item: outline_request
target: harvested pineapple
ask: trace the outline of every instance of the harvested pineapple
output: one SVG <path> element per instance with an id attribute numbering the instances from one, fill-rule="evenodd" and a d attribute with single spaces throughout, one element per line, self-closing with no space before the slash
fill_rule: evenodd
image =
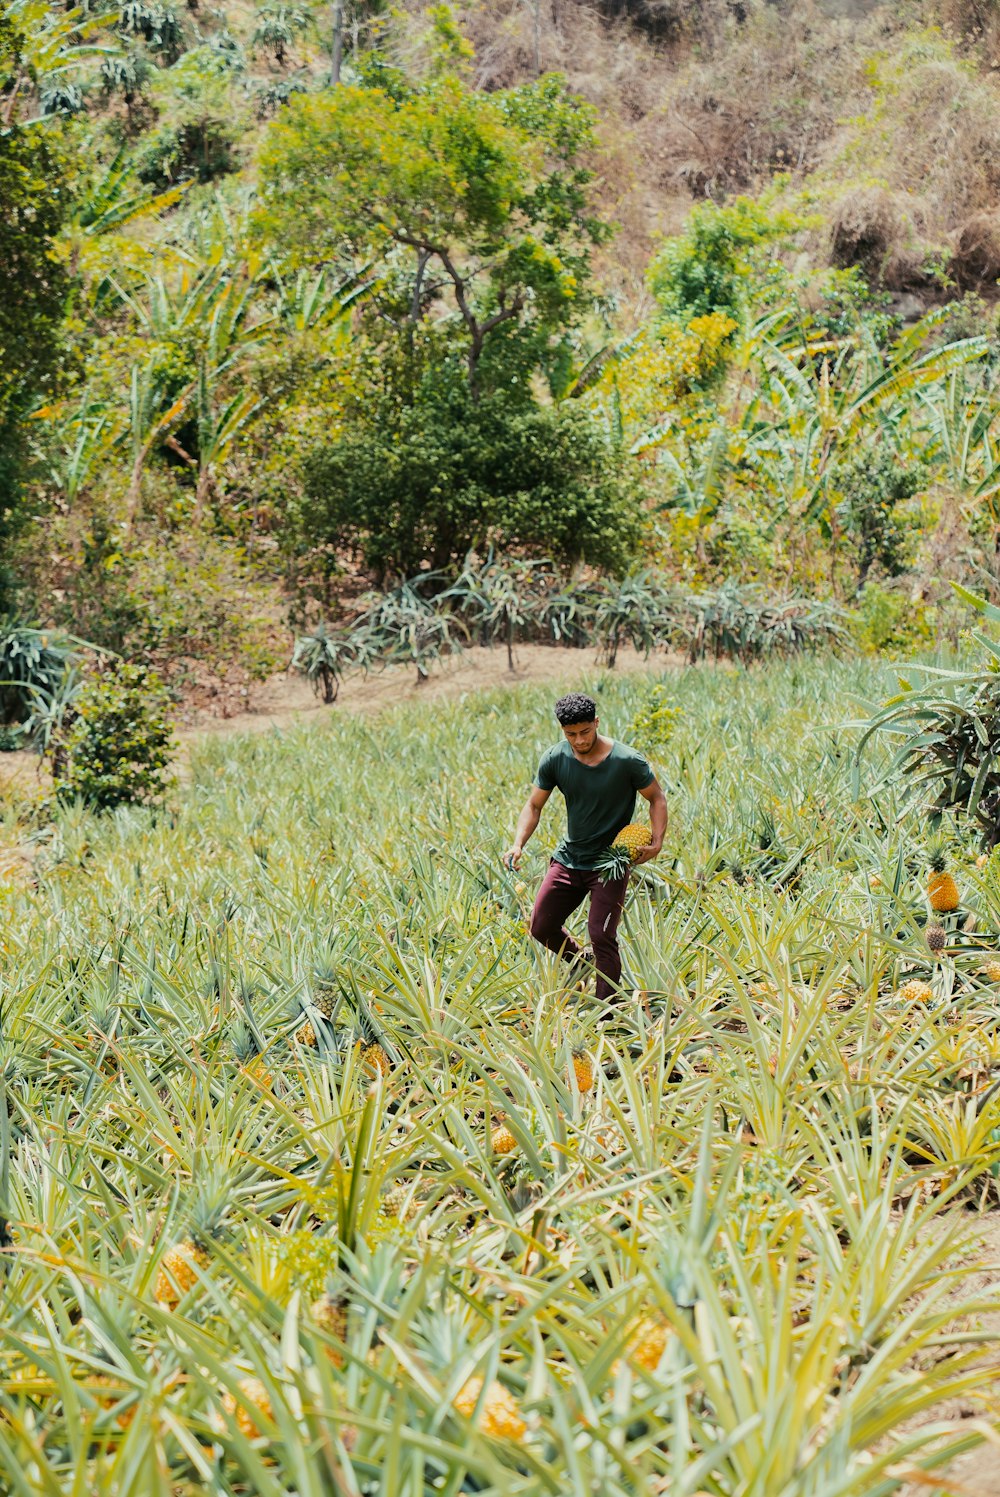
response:
<path id="1" fill-rule="evenodd" d="M 651 844 L 652 835 L 649 827 L 638 823 L 631 823 L 617 833 L 610 847 L 603 853 L 594 866 L 604 883 L 619 879 L 625 876 L 633 865 L 637 853 Z"/>

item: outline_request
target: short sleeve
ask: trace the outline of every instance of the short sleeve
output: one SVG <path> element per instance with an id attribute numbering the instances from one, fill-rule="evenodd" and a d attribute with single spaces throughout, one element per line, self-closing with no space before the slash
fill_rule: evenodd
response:
<path id="1" fill-rule="evenodd" d="M 630 766 L 631 780 L 634 790 L 641 790 L 647 788 L 655 778 L 654 772 L 645 757 L 634 751 Z"/>
<path id="2" fill-rule="evenodd" d="M 550 792 L 557 787 L 557 779 L 552 754 L 550 750 L 542 756 L 535 779 L 535 785 L 543 791 Z"/>

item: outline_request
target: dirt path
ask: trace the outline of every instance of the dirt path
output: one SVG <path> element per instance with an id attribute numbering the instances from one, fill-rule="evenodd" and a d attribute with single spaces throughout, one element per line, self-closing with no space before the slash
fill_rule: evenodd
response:
<path id="1" fill-rule="evenodd" d="M 445 660 L 424 683 L 418 685 L 413 667 L 392 665 L 369 677 L 349 677 L 341 684 L 337 700 L 332 706 L 321 703 L 303 677 L 282 672 L 269 678 L 255 689 L 249 710 L 224 717 L 205 711 L 181 712 L 177 731 L 182 747 L 179 769 L 182 779 L 189 746 L 204 736 L 256 732 L 289 727 L 301 721 L 321 721 L 336 713 L 374 713 L 402 703 L 423 704 L 459 698 L 473 692 L 550 683 L 554 688 L 570 691 L 603 672 L 592 651 L 526 643 L 516 648 L 514 672 L 508 669 L 505 650 L 475 646 Z M 34 753 L 0 754 L 0 789 L 28 798 L 43 791 L 48 781 Z M 648 659 L 630 648 L 620 650 L 615 674 L 656 673 L 683 667 L 684 657 L 662 653 Z"/>

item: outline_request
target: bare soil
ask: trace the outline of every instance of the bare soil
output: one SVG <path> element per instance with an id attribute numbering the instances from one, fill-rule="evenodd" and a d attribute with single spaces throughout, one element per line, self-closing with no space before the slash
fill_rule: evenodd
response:
<path id="1" fill-rule="evenodd" d="M 984 1344 L 982 1363 L 982 1396 L 942 1403 L 913 1421 L 909 1429 L 943 1421 L 975 1421 L 977 1429 L 984 1435 L 984 1444 L 954 1461 L 944 1472 L 910 1482 L 901 1489 L 899 1497 L 925 1497 L 930 1490 L 942 1497 L 1000 1497 L 1000 1434 L 997 1430 L 997 1394 L 1000 1383 L 1000 1210 L 984 1212 L 977 1226 L 978 1244 L 966 1261 L 972 1272 L 963 1278 L 952 1294 L 955 1304 L 977 1298 L 996 1301 L 996 1309 L 981 1314 L 967 1328 L 990 1332 L 996 1339 Z"/>

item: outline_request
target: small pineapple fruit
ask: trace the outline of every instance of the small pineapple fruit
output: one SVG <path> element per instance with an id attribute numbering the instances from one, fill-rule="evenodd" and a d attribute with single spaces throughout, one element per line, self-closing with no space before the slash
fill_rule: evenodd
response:
<path id="1" fill-rule="evenodd" d="M 929 949 L 936 954 L 943 950 L 947 941 L 947 935 L 943 926 L 936 922 L 927 926 L 925 934 Z"/>
<path id="2" fill-rule="evenodd" d="M 520 896 L 524 894 L 527 886 L 524 881 L 519 881 L 515 883 L 514 888 L 515 895 Z"/>
<path id="3" fill-rule="evenodd" d="M 238 1396 L 228 1392 L 223 1396 L 222 1405 L 226 1413 L 234 1418 L 238 1428 L 245 1437 L 252 1439 L 261 1436 L 263 1432 L 257 1421 L 262 1417 L 269 1420 L 273 1418 L 273 1410 L 268 1390 L 259 1378 L 247 1378 L 238 1383 Z"/>
<path id="4" fill-rule="evenodd" d="M 931 909 L 936 913 L 951 913 L 957 909 L 960 901 L 958 886 L 953 876 L 946 868 L 947 859 L 943 848 L 939 844 L 931 851 L 927 891 Z"/>
<path id="5" fill-rule="evenodd" d="M 515 1151 L 517 1147 L 517 1140 L 504 1119 L 500 1119 L 491 1131 L 490 1140 L 491 1149 L 498 1155 L 506 1155 Z"/>
<path id="6" fill-rule="evenodd" d="M 86 1386 L 101 1409 L 108 1410 L 115 1408 L 130 1391 L 119 1379 L 108 1374 L 91 1374 Z M 132 1422 L 136 1413 L 137 1401 L 135 1401 L 116 1415 L 115 1423 L 122 1429 L 127 1429 Z"/>
<path id="7" fill-rule="evenodd" d="M 875 891 L 881 887 L 882 887 L 882 879 L 877 873 L 871 872 L 868 877 L 868 882 L 870 890 Z"/>
<path id="8" fill-rule="evenodd" d="M 983 965 L 981 969 L 982 975 L 986 977 L 989 982 L 995 984 L 1000 983 L 1000 958 L 994 955 L 988 958 Z"/>
<path id="9" fill-rule="evenodd" d="M 519 1442 L 524 1436 L 527 1427 L 516 1400 L 511 1393 L 496 1380 L 492 1380 L 488 1386 L 478 1414 L 477 1423 L 480 1431 L 494 1438 Z M 467 1419 L 473 1417 L 483 1389 L 484 1379 L 475 1375 L 466 1382 L 454 1398 L 454 1408 Z"/>
<path id="10" fill-rule="evenodd" d="M 989 854 L 984 852 L 977 856 L 975 866 L 980 870 L 986 867 L 989 861 Z"/>
<path id="11" fill-rule="evenodd" d="M 925 981 L 917 979 L 909 979 L 897 992 L 896 997 L 898 1001 L 908 1004 L 929 1003 L 933 998 L 933 991 L 930 985 Z"/>
<path id="12" fill-rule="evenodd" d="M 361 1051 L 360 1059 L 362 1068 L 368 1072 L 388 1076 L 392 1070 L 392 1066 L 386 1051 L 377 1039 L 360 1045 Z"/>
<path id="13" fill-rule="evenodd" d="M 337 999 L 337 969 L 332 960 L 326 959 L 316 963 L 313 973 L 313 1005 L 324 1021 L 332 1021 Z"/>
<path id="14" fill-rule="evenodd" d="M 647 1372 L 652 1374 L 658 1368 L 671 1335 L 671 1329 L 666 1322 L 659 1318 L 646 1317 L 636 1322 L 630 1331 L 626 1349 L 627 1359 Z M 613 1368 L 616 1373 L 620 1363 L 616 1361 Z"/>
<path id="15" fill-rule="evenodd" d="M 312 1302 L 309 1312 L 311 1320 L 318 1328 L 342 1342 L 346 1340 L 347 1330 L 347 1311 L 344 1302 L 328 1294 L 324 1294 Z M 329 1348 L 330 1360 L 339 1367 L 344 1365 L 344 1354 L 335 1348 Z"/>
<path id="16" fill-rule="evenodd" d="M 582 1094 L 586 1094 L 592 1090 L 594 1083 L 594 1066 L 591 1058 L 587 1051 L 581 1048 L 574 1048 L 572 1052 L 572 1066 L 577 1089 Z"/>
<path id="17" fill-rule="evenodd" d="M 295 1032 L 294 1037 L 297 1043 L 304 1047 L 313 1048 L 317 1048 L 317 1039 L 315 1030 L 311 1022 L 308 1019 L 298 1027 Z"/>
<path id="18" fill-rule="evenodd" d="M 198 1281 L 198 1269 L 207 1266 L 210 1256 L 189 1237 L 168 1249 L 161 1258 L 154 1293 L 157 1303 L 170 1310 L 174 1310 L 186 1294 Z"/>
<path id="19" fill-rule="evenodd" d="M 636 823 L 631 823 L 617 833 L 611 845 L 600 856 L 594 866 L 604 883 L 620 879 L 626 875 L 633 864 L 637 853 L 652 843 L 652 836 L 649 827 Z"/>
<path id="20" fill-rule="evenodd" d="M 387 1191 L 381 1198 L 381 1208 L 385 1216 L 396 1218 L 404 1222 L 408 1221 L 417 1215 L 420 1205 L 419 1201 L 412 1193 L 409 1186 L 403 1184 L 394 1187 Z"/>

